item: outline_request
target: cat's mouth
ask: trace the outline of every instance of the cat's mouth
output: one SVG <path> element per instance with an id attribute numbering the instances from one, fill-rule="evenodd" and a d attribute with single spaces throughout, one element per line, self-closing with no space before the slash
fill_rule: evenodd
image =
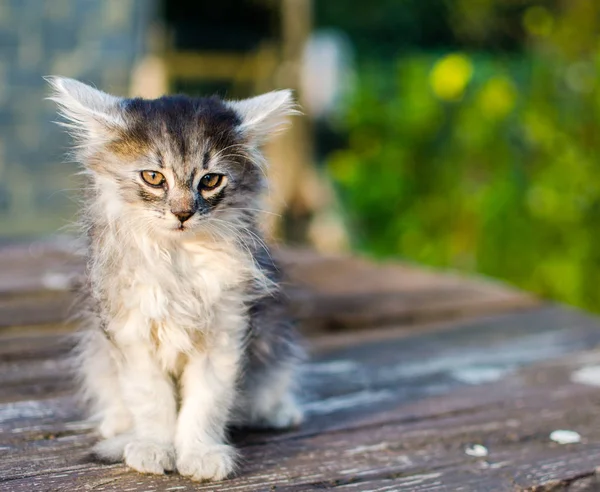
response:
<path id="1" fill-rule="evenodd" d="M 183 234 L 188 234 L 194 231 L 195 229 L 192 225 L 188 224 L 180 224 L 180 225 L 173 227 L 172 230 L 176 234 L 178 235 Z"/>

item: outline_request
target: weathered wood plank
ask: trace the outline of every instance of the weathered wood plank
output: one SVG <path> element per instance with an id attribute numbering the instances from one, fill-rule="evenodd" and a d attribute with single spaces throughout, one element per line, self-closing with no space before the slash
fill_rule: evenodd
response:
<path id="1" fill-rule="evenodd" d="M 334 256 L 325 257 L 309 252 L 281 250 L 279 254 L 290 277 L 290 296 L 295 302 L 297 315 L 302 319 L 308 319 L 314 327 L 333 329 L 348 327 L 372 326 L 396 322 L 410 323 L 496 313 L 534 306 L 539 302 L 531 296 L 489 279 L 477 279 L 431 271 L 406 264 L 396 263 L 375 264 L 359 258 Z"/>
<path id="2" fill-rule="evenodd" d="M 454 328 L 366 343 L 361 337 L 351 345 L 344 343 L 318 351 L 306 372 L 308 422 L 299 430 L 286 433 L 252 433 L 236 438 L 245 458 L 240 476 L 223 484 L 200 486 L 177 476 L 143 477 L 120 466 L 100 466 L 89 461 L 86 454 L 93 439 L 89 424 L 80 422 L 71 396 L 0 404 L 0 490 L 89 490 L 90 483 L 102 490 L 165 490 L 176 486 L 184 490 L 264 490 L 272 486 L 279 490 L 309 490 L 323 487 L 365 490 L 403 484 L 417 490 L 510 490 L 589 475 L 600 458 L 600 389 L 572 382 L 572 372 L 584 366 L 600 364 L 600 351 L 582 355 L 577 351 L 600 342 L 597 319 L 554 308 L 462 323 Z M 38 378 L 44 366 L 52 377 L 60 377 L 60 360 L 48 360 L 42 351 L 39 359 L 14 359 L 0 370 L 0 378 L 18 387 L 20 367 L 25 371 L 33 363 L 31 382 Z M 561 448 L 548 439 L 549 433 L 559 427 L 577 430 L 585 438 L 581 444 Z M 464 453 L 465 446 L 477 442 L 487 445 L 491 455 L 485 460 L 471 458 Z M 575 354 L 557 362 L 545 363 L 539 361 L 568 353 Z M 538 363 L 536 367 L 524 369 L 517 368 Z M 30 380 L 26 375 L 21 381 L 26 386 Z"/>
<path id="3" fill-rule="evenodd" d="M 273 443 L 242 445 L 245 458 L 240 477 L 216 485 L 193 484 L 178 476 L 144 477 L 117 466 L 100 466 L 87 462 L 85 450 L 90 440 L 89 436 L 67 436 L 45 441 L 41 451 L 34 445 L 20 454 L 13 449 L 3 460 L 2 466 L 20 466 L 15 475 L 0 474 L 6 485 L 16 492 L 34 486 L 36 490 L 87 490 L 90 484 L 97 484 L 101 490 L 267 490 L 270 486 L 280 490 L 307 490 L 342 487 L 347 491 L 352 484 L 358 490 L 373 490 L 372 484 L 415 486 L 410 490 L 523 490 L 529 487 L 592 475 L 600 456 L 600 427 L 595 424 L 600 416 L 600 392 L 595 388 L 572 383 L 571 377 L 574 370 L 591 363 L 600 364 L 600 351 L 528 369 L 493 385 L 466 388 L 452 395 L 454 411 L 430 414 L 427 418 L 407 419 L 375 425 L 365 425 L 345 432 L 335 431 L 317 433 Z M 581 444 L 562 446 L 550 441 L 549 432 L 566 426 L 581 433 L 584 439 Z M 403 405 L 397 407 L 398 415 L 414 414 L 425 403 L 431 409 L 444 409 L 444 396 L 419 402 L 410 409 Z M 465 455 L 465 447 L 473 443 L 486 444 L 490 454 L 484 458 L 475 458 Z M 43 451 L 53 462 L 44 464 L 45 474 L 35 470 L 36 460 Z M 547 398 L 540 398 L 540 386 L 544 387 Z M 574 415 L 572 405 L 574 398 L 579 404 Z M 552 374 L 554 381 L 548 381 L 547 373 Z M 505 405 L 501 408 L 497 405 L 503 398 Z"/>
<path id="4" fill-rule="evenodd" d="M 71 238 L 58 238 L 54 240 L 47 240 L 24 244 L 5 245 L 0 247 L 0 297 L 13 296 L 44 291 L 63 291 L 73 284 L 83 268 L 83 260 L 77 253 L 78 246 Z"/>
<path id="5" fill-rule="evenodd" d="M 400 264 L 375 265 L 367 261 L 349 257 L 321 257 L 309 252 L 278 250 L 275 254 L 281 258 L 285 271 L 289 273 L 288 292 L 293 311 L 301 321 L 305 331 L 379 325 L 394 322 L 410 322 L 464 317 L 530 307 L 538 303 L 533 297 L 489 280 L 474 280 L 455 275 L 428 272 L 412 266 Z M 0 248 L 0 327 L 62 322 L 65 318 L 73 301 L 72 289 L 80 279 L 83 268 L 83 259 L 76 255 L 76 244 L 66 240 L 38 243 L 27 247 L 15 246 Z"/>
<path id="6" fill-rule="evenodd" d="M 382 402 L 412 399 L 450 390 L 462 385 L 496 379 L 518 367 L 579 350 L 600 342 L 600 332 L 595 318 L 553 307 L 548 307 L 532 311 L 468 321 L 409 334 L 400 329 L 400 337 L 393 328 L 388 329 L 379 341 L 369 340 L 368 335 L 360 332 L 339 338 L 339 344 L 335 347 L 330 341 L 321 349 L 318 337 L 314 341 L 314 354 L 304 373 L 305 396 L 316 411 L 330 407 L 342 409 L 347 395 L 353 395 L 346 406 L 360 406 L 361 402 L 378 397 Z M 0 336 L 0 346 L 8 345 L 14 350 L 12 355 L 0 352 L 0 402 L 32 397 L 32 387 L 38 384 L 43 385 L 46 397 L 62 393 L 68 383 L 68 369 L 66 354 L 69 348 L 68 337 L 60 335 L 38 337 Z"/>
<path id="7" fill-rule="evenodd" d="M 304 373 L 305 396 L 309 411 L 323 414 L 332 413 L 331 421 L 340 426 L 342 413 L 354 408 L 359 409 L 371 401 L 382 406 L 448 391 L 460 386 L 497 379 L 521 366 L 582 349 L 600 342 L 600 334 L 594 318 L 553 308 L 464 322 L 430 332 L 420 332 L 411 336 L 395 337 L 392 328 L 381 341 L 367 341 L 362 335 L 354 334 L 349 347 L 346 341 L 333 348 L 330 342 L 325 349 L 317 349 L 310 364 L 306 366 Z M 61 335 L 47 337 L 0 337 L 0 345 L 7 344 L 17 350 L 26 350 L 22 359 L 16 355 L 0 363 L 0 402 L 37 398 L 42 392 L 45 398 L 63 394 L 70 383 L 67 363 L 65 358 L 69 345 Z M 46 347 L 54 347 L 55 351 L 44 352 Z M 43 390 L 35 390 L 36 385 L 42 386 Z"/>
<path id="8" fill-rule="evenodd" d="M 57 357 L 67 353 L 73 344 L 69 336 L 72 332 L 72 328 L 62 325 L 53 325 L 46 327 L 20 327 L 12 331 L 4 330 L 0 331 L 0 364 L 5 363 L 23 361 L 32 361 L 38 359 L 47 359 Z"/>

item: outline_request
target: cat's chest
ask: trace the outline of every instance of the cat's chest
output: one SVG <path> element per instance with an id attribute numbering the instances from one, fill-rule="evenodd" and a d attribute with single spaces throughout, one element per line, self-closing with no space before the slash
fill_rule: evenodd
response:
<path id="1" fill-rule="evenodd" d="M 205 350 L 226 336 L 238 337 L 246 325 L 229 326 L 229 321 L 224 327 L 220 318 L 225 313 L 238 312 L 243 305 L 245 288 L 253 271 L 242 255 L 223 249 L 212 249 L 196 246 L 168 251 L 148 252 L 135 263 L 124 264 L 117 273 L 118 283 L 111 283 L 108 295 L 110 305 L 117 306 L 114 328 L 115 336 L 123 343 L 148 343 L 165 369 L 175 374 L 179 370 L 182 357 L 194 350 Z"/>
<path id="2" fill-rule="evenodd" d="M 166 254 L 150 256 L 147 261 L 142 261 L 131 273 L 131 279 L 125 287 L 131 309 L 139 310 L 140 315 L 151 322 L 158 323 L 171 322 L 183 327 L 200 326 L 203 322 L 211 317 L 216 305 L 221 302 L 225 293 L 235 289 L 241 289 L 245 277 L 243 265 L 231 252 L 198 247 L 185 248 L 181 247 Z"/>

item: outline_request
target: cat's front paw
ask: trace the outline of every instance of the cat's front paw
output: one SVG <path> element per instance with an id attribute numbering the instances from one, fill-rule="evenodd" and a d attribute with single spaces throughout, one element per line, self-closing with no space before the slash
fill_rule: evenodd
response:
<path id="1" fill-rule="evenodd" d="M 143 473 L 158 474 L 162 474 L 166 471 L 173 471 L 175 468 L 175 454 L 173 446 L 168 444 L 149 441 L 136 440 L 127 444 L 124 450 L 124 458 L 126 465 L 135 470 Z"/>
<path id="2" fill-rule="evenodd" d="M 181 452 L 177 459 L 177 469 L 180 474 L 188 477 L 196 481 L 212 481 L 221 480 L 227 477 L 234 471 L 236 454 L 234 448 L 227 445 L 222 444 L 218 445 L 211 445 L 204 447 L 199 447 L 192 450 Z"/>

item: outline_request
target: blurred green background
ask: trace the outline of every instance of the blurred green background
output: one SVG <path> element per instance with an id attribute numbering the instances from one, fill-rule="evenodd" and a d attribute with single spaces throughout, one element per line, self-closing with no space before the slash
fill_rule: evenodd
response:
<path id="1" fill-rule="evenodd" d="M 330 122 L 344 141 L 326 152 L 325 161 L 339 191 L 353 247 L 374 257 L 399 257 L 437 267 L 447 267 L 494 276 L 541 295 L 600 312 L 600 85 L 600 2 L 581 0 L 535 2 L 520 0 L 427 0 L 375 0 L 349 6 L 345 1 L 316 2 L 318 22 L 344 29 L 356 47 L 356 82 L 343 111 Z"/>

